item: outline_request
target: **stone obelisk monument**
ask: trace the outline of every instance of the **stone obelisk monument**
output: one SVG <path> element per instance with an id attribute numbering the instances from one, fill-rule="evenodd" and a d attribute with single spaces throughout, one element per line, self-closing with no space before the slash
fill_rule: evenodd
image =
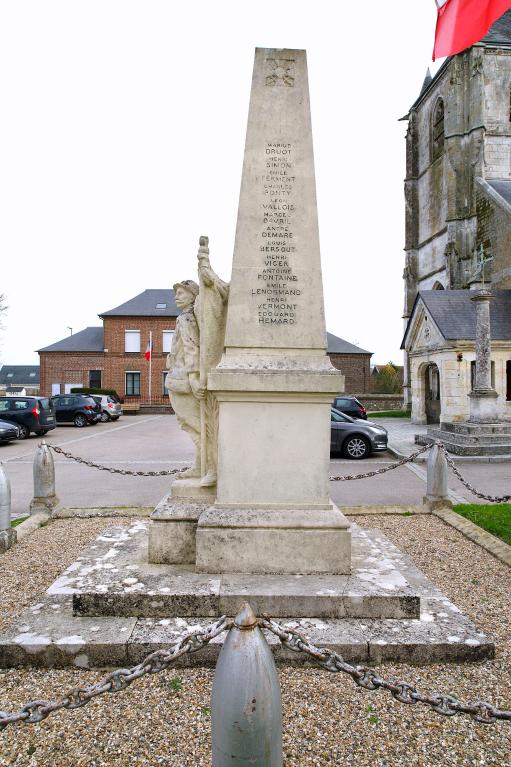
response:
<path id="1" fill-rule="evenodd" d="M 256 49 L 227 317 L 224 353 L 218 365 L 209 373 L 208 386 L 219 402 L 218 459 L 216 503 L 200 515 L 197 531 L 197 568 L 211 572 L 349 573 L 350 569 L 350 523 L 331 502 L 329 490 L 330 404 L 335 394 L 343 390 L 344 377 L 332 366 L 327 356 L 306 54 L 303 50 Z"/>

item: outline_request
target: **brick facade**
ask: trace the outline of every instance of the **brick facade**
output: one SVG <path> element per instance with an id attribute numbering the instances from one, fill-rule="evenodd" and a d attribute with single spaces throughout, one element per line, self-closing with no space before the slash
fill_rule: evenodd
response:
<path id="1" fill-rule="evenodd" d="M 329 355 L 333 366 L 340 370 L 345 377 L 345 393 L 353 395 L 357 392 L 364 392 L 368 391 L 370 382 L 370 363 L 371 353 L 361 354 L 333 353 Z"/>
<path id="2" fill-rule="evenodd" d="M 41 393 L 48 396 L 52 395 L 52 384 L 60 384 L 63 393 L 65 384 L 88 386 L 90 371 L 101 370 L 101 388 L 114 389 L 127 402 L 149 403 L 149 362 L 144 358 L 151 330 L 153 335 L 153 354 L 151 368 L 151 404 L 168 404 L 168 398 L 163 391 L 163 374 L 166 368 L 166 359 L 167 353 L 163 351 L 163 331 L 175 329 L 175 318 L 163 317 L 121 317 L 104 317 L 104 352 L 40 352 Z M 140 331 L 140 352 L 125 353 L 125 329 Z M 140 372 L 140 396 L 126 395 L 126 372 Z"/>

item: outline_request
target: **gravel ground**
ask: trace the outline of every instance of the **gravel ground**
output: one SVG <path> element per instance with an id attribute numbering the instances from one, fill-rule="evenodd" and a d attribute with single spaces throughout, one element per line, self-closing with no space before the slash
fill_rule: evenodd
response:
<path id="1" fill-rule="evenodd" d="M 348 765 L 382 767 L 409 765 L 416 767 L 460 766 L 511 767 L 511 725 L 504 723 L 484 727 L 462 717 L 447 719 L 421 708 L 402 705 L 383 692 L 369 693 L 355 687 L 349 678 L 313 668 L 280 667 L 284 712 L 284 764 L 288 767 L 316 765 Z M 180 669 L 144 678 L 122 693 L 100 697 L 81 710 L 59 712 L 37 726 L 13 726 L 0 735 L 0 765 L 25 765 L 45 767 L 147 767 L 154 765 L 203 767 L 210 764 L 210 697 L 212 669 Z M 503 708 L 511 708 L 510 570 L 434 517 L 368 517 L 355 519 L 362 526 L 377 527 L 414 558 L 418 565 L 451 599 L 497 642 L 497 660 L 476 664 L 447 664 L 419 668 L 398 664 L 381 667 L 381 674 L 405 679 L 423 690 L 453 693 L 461 700 L 485 699 Z M 0 558 L 0 629 L 37 597 L 111 520 L 61 520 L 39 530 Z M 57 697 L 75 685 L 92 683 L 102 676 L 96 672 L 29 670 L 0 671 L 0 708 L 14 710 L 29 699 Z"/>

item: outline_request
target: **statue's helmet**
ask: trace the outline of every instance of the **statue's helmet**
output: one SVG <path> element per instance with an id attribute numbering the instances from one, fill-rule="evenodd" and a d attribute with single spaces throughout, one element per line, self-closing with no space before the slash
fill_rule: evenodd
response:
<path id="1" fill-rule="evenodd" d="M 178 288 L 181 288 L 192 294 L 194 298 L 198 296 L 199 292 L 199 285 L 195 281 L 191 280 L 185 280 L 174 284 L 173 287 L 174 291 L 177 291 Z"/>

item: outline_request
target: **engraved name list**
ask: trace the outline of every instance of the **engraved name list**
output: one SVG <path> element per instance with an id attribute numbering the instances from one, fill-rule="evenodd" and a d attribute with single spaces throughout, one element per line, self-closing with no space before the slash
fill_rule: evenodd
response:
<path id="1" fill-rule="evenodd" d="M 296 209 L 295 194 L 294 155 L 292 143 L 267 141 L 263 151 L 264 172 L 259 176 L 261 185 L 260 204 L 261 229 L 258 233 L 258 249 L 261 256 L 261 267 L 257 275 L 257 285 L 251 288 L 251 295 L 257 302 L 258 323 L 265 325 L 296 325 L 298 318 L 298 297 L 302 295 L 297 276 L 293 273 L 292 262 L 296 247 L 294 239 L 293 222 Z"/>

